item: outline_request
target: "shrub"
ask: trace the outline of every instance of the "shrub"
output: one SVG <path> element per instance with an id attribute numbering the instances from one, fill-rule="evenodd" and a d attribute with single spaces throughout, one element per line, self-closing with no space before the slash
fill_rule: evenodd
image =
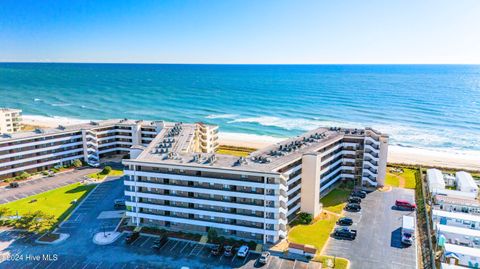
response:
<path id="1" fill-rule="evenodd" d="M 23 172 L 17 177 L 21 180 L 26 179 L 31 176 L 30 175 L 30 174 L 26 172 Z"/>
<path id="2" fill-rule="evenodd" d="M 255 249 L 257 245 L 257 243 L 253 241 L 249 241 L 248 244 L 247 244 L 250 250 L 255 250 Z"/>
<path id="3" fill-rule="evenodd" d="M 218 236 L 218 234 L 215 228 L 209 228 L 208 232 L 207 237 L 210 242 L 215 242 L 217 240 Z"/>
<path id="4" fill-rule="evenodd" d="M 42 175 L 47 176 L 50 174 L 46 171 L 44 171 L 43 170 Z"/>
<path id="5" fill-rule="evenodd" d="M 310 224 L 312 222 L 313 218 L 311 214 L 303 212 L 302 212 L 298 214 L 298 218 L 300 223 L 303 224 Z"/>
<path id="6" fill-rule="evenodd" d="M 5 183 L 9 183 L 13 181 L 13 178 L 9 178 L 4 180 Z"/>
<path id="7" fill-rule="evenodd" d="M 72 165 L 77 168 L 82 166 L 82 162 L 78 159 L 77 159 L 73 161 Z"/>
<path id="8" fill-rule="evenodd" d="M 101 174 L 105 175 L 109 174 L 112 170 L 113 169 L 109 166 L 105 166 L 101 172 Z"/>

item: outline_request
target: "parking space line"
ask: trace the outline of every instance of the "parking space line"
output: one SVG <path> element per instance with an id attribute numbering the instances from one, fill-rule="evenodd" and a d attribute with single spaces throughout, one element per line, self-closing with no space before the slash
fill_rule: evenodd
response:
<path id="1" fill-rule="evenodd" d="M 142 247 L 146 244 L 144 243 L 148 242 L 151 238 L 152 237 L 149 237 L 139 246 Z"/>
<path id="2" fill-rule="evenodd" d="M 177 245 L 180 241 L 176 240 L 176 242 L 173 247 L 170 248 L 170 250 L 173 250 Z"/>
<path id="3" fill-rule="evenodd" d="M 200 249 L 195 256 L 198 256 L 201 252 L 203 249 L 205 245 L 202 245 Z"/>
<path id="4" fill-rule="evenodd" d="M 168 242 L 164 244 L 161 248 L 158 249 L 158 251 L 160 251 L 167 245 L 168 245 L 169 242 L 171 242 L 171 240 L 168 240 Z"/>
<path id="5" fill-rule="evenodd" d="M 244 265 L 246 261 L 250 254 L 250 252 L 248 252 L 243 261 L 243 263 Z"/>
<path id="6" fill-rule="evenodd" d="M 184 247 L 180 250 L 180 253 L 183 253 L 184 249 L 191 244 L 188 242 L 187 242 Z"/>

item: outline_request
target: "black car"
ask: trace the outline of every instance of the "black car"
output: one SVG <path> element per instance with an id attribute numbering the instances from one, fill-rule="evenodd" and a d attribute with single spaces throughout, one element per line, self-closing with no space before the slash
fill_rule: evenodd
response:
<path id="1" fill-rule="evenodd" d="M 114 208 L 117 209 L 124 209 L 126 208 L 125 201 L 124 199 L 116 199 L 114 202 Z"/>
<path id="2" fill-rule="evenodd" d="M 10 183 L 9 184 L 10 188 L 15 188 L 19 187 L 19 186 L 18 182 L 12 182 Z"/>
<path id="3" fill-rule="evenodd" d="M 214 245 L 211 251 L 211 254 L 217 256 L 222 254 L 223 249 L 223 245 L 216 244 L 218 245 Z"/>
<path id="4" fill-rule="evenodd" d="M 361 198 L 356 196 L 350 196 L 348 200 L 349 203 L 355 203 L 360 204 L 361 202 Z"/>
<path id="5" fill-rule="evenodd" d="M 126 243 L 129 244 L 133 242 L 139 237 L 140 233 L 134 231 L 125 238 Z"/>
<path id="6" fill-rule="evenodd" d="M 167 243 L 168 239 L 168 237 L 164 235 L 154 241 L 154 243 L 152 247 L 153 248 L 158 250 L 159 249 L 164 245 Z"/>
<path id="7" fill-rule="evenodd" d="M 362 198 L 366 198 L 366 194 L 367 194 L 366 192 L 361 190 L 356 190 L 358 191 L 353 191 L 351 195 L 351 196 L 358 197 L 364 199 Z"/>
<path id="8" fill-rule="evenodd" d="M 354 203 L 348 203 L 345 208 L 347 211 L 356 212 L 360 211 L 361 209 L 361 208 L 360 204 Z"/>
<path id="9" fill-rule="evenodd" d="M 347 227 L 339 227 L 341 228 L 336 228 L 334 232 L 334 236 L 337 238 L 353 240 L 356 238 L 357 232 L 356 230 L 352 230 Z"/>
<path id="10" fill-rule="evenodd" d="M 345 226 L 349 226 L 353 224 L 353 220 L 351 218 L 345 217 L 341 217 L 343 218 L 340 218 L 337 222 L 338 225 Z"/>

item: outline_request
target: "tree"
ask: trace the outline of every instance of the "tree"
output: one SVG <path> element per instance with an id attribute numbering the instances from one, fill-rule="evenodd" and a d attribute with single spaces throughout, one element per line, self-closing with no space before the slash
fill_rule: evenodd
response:
<path id="1" fill-rule="evenodd" d="M 102 171 L 101 174 L 107 175 L 108 174 L 112 171 L 112 168 L 109 166 L 105 166 Z"/>
<path id="2" fill-rule="evenodd" d="M 54 215 L 48 214 L 38 210 L 39 211 L 29 212 L 25 214 L 19 219 L 16 222 L 16 227 L 19 228 L 25 229 L 30 232 L 44 232 L 50 229 L 55 223 L 55 219 Z"/>
<path id="3" fill-rule="evenodd" d="M 10 210 L 8 208 L 4 207 L 0 208 L 0 222 L 2 223 L 4 222 L 3 218 L 7 216 L 8 214 L 9 216 Z"/>
<path id="4" fill-rule="evenodd" d="M 77 159 L 73 161 L 72 165 L 77 168 L 82 166 L 82 162 L 78 159 Z"/>
<path id="5" fill-rule="evenodd" d="M 299 213 L 298 217 L 301 224 L 310 224 L 312 222 L 313 218 L 311 214 L 303 212 L 302 212 L 300 213 Z"/>
<path id="6" fill-rule="evenodd" d="M 209 228 L 208 231 L 207 237 L 210 243 L 211 242 L 215 242 L 218 237 L 218 233 L 216 229 L 214 228 Z"/>

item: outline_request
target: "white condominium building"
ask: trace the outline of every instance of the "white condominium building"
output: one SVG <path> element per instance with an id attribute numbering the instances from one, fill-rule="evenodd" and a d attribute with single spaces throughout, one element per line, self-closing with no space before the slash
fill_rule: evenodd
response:
<path id="1" fill-rule="evenodd" d="M 358 184 L 374 186 L 383 185 L 386 172 L 386 161 L 388 142 L 388 136 L 371 129 L 320 128 L 254 152 L 246 157 L 237 157 L 228 155 L 200 153 L 194 150 L 192 139 L 194 135 L 190 126 L 183 124 L 177 124 L 173 126 L 165 126 L 155 137 L 147 147 L 133 151 L 130 159 L 122 161 L 126 167 L 125 190 L 127 209 L 127 214 L 136 226 L 151 226 L 168 229 L 203 233 L 207 233 L 208 229 L 215 228 L 220 235 L 271 243 L 287 236 L 287 224 L 300 211 L 318 215 L 321 210 L 320 198 L 339 182 L 345 180 L 352 180 Z"/>
<path id="2" fill-rule="evenodd" d="M 12 133 L 19 132 L 21 129 L 22 115 L 22 110 L 16 109 L 4 108 L 0 108 L 0 134 L 5 133 Z"/>
<path id="3" fill-rule="evenodd" d="M 108 120 L 83 124 L 46 129 L 38 129 L 34 131 L 0 135 L 0 179 L 14 177 L 25 171 L 30 173 L 46 170 L 56 166 L 69 164 L 74 160 L 79 159 L 91 165 L 97 165 L 102 158 L 118 154 L 125 155 L 130 153 L 131 148 L 146 147 L 164 127 L 175 124 L 161 121 L 136 121 L 124 119 L 122 120 Z M 194 124 L 183 124 L 194 131 L 192 141 L 195 141 L 188 150 L 203 152 L 214 152 L 218 144 L 216 140 L 218 127 L 199 123 Z"/>

